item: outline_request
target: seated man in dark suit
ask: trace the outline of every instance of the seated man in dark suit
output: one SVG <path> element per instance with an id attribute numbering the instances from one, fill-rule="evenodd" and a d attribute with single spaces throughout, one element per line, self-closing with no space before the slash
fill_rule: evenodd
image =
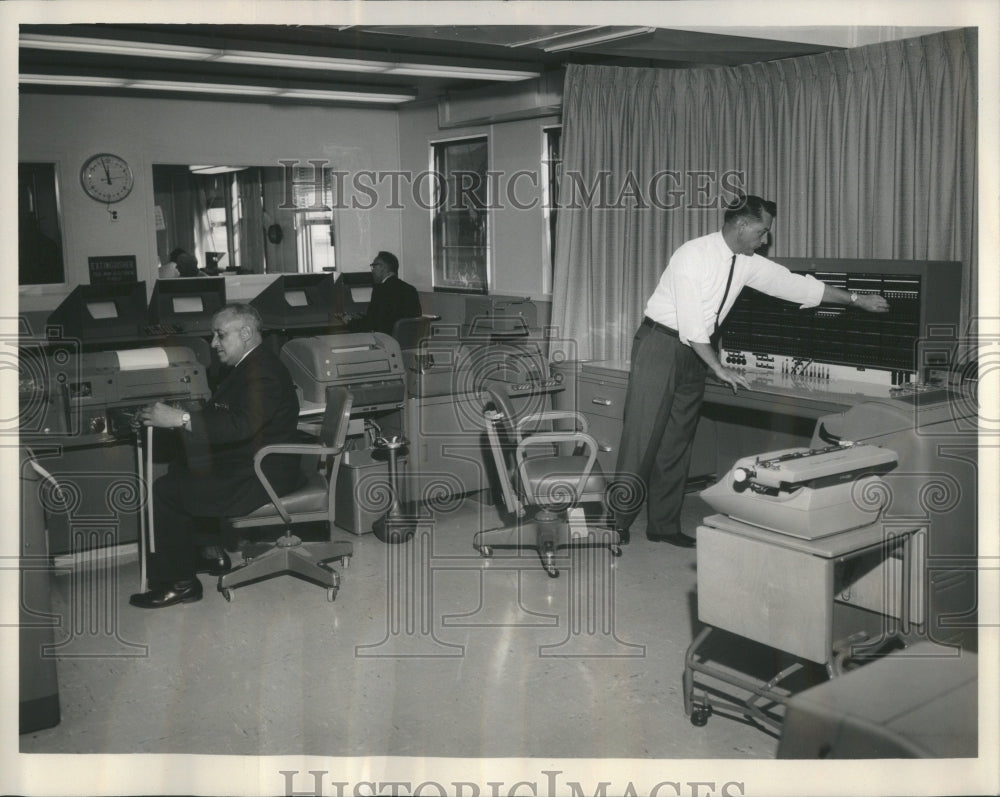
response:
<path id="1" fill-rule="evenodd" d="M 214 315 L 212 345 L 225 369 L 221 380 L 203 409 L 189 412 L 158 402 L 143 408 L 137 415 L 143 425 L 180 430 L 186 457 L 171 464 L 167 473 L 153 483 L 154 549 L 148 564 L 149 591 L 131 596 L 130 604 L 142 608 L 158 608 L 201 599 L 203 593 L 197 572 L 219 573 L 228 569 L 228 558 L 207 560 L 200 555 L 194 533 L 209 519 L 243 515 L 267 503 L 269 499 L 253 469 L 254 454 L 266 444 L 296 442 L 299 407 L 294 385 L 285 366 L 271 350 L 262 344 L 261 319 L 255 308 L 244 304 L 229 304 Z M 264 460 L 264 471 L 279 494 L 286 494 L 302 485 L 303 478 L 296 455 L 273 455 Z"/>
<path id="2" fill-rule="evenodd" d="M 380 251 L 370 265 L 373 272 L 374 286 L 366 314 L 362 317 L 348 320 L 348 328 L 352 331 L 363 331 L 380 332 L 391 335 L 395 324 L 399 319 L 420 316 L 422 312 L 419 297 L 415 288 L 398 277 L 399 261 L 391 252 Z"/>

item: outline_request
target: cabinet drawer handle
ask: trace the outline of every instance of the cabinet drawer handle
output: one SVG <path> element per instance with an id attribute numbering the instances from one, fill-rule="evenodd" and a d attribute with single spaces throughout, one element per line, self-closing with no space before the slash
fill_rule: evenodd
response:
<path id="1" fill-rule="evenodd" d="M 592 404 L 604 406 L 611 406 L 613 402 L 609 399 L 597 397 L 592 398 Z"/>
<path id="2" fill-rule="evenodd" d="M 603 453 L 610 453 L 614 450 L 612 446 L 605 444 L 598 444 L 598 450 Z"/>

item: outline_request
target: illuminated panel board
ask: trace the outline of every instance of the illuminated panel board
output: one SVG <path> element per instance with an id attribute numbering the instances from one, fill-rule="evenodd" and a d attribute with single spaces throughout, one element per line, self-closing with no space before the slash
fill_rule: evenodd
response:
<path id="1" fill-rule="evenodd" d="M 961 264 L 912 261 L 847 261 L 786 259 L 779 261 L 797 273 L 807 273 L 828 284 L 861 294 L 876 293 L 888 298 L 891 309 L 889 314 L 871 314 L 851 308 L 828 305 L 805 309 L 747 288 L 741 294 L 722 328 L 721 347 L 726 349 L 813 359 L 825 363 L 889 370 L 916 371 L 916 344 L 930 324 L 958 324 L 961 278 Z"/>

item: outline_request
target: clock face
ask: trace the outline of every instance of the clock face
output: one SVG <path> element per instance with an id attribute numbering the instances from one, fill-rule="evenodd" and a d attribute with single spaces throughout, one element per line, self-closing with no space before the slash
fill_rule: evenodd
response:
<path id="1" fill-rule="evenodd" d="M 86 193 L 97 201 L 108 203 L 118 202 L 128 196 L 132 189 L 134 180 L 132 172 L 126 161 L 118 156 L 104 153 L 92 156 L 84 165 L 81 171 L 81 183 Z"/>

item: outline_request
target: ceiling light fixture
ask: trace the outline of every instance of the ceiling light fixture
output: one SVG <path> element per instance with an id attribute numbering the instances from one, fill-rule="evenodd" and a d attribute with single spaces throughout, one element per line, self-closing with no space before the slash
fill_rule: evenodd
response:
<path id="1" fill-rule="evenodd" d="M 299 89 L 271 86 L 187 82 L 177 81 L 140 80 L 66 75 L 48 75 L 24 74 L 19 76 L 20 83 L 25 84 L 75 87 L 106 87 L 132 90 L 235 95 L 248 95 L 288 99 L 302 99 L 347 102 L 397 104 L 415 99 L 416 92 L 407 93 L 387 91 L 383 92 L 368 90 L 357 91 L 330 89 Z"/>
<path id="2" fill-rule="evenodd" d="M 539 77 L 541 72 L 535 71 L 504 70 L 474 67 L 464 67 L 429 64 L 425 65 L 400 63 L 391 65 L 385 70 L 386 74 L 397 75 L 431 77 L 449 77 L 465 79 L 479 79 L 501 81 L 517 81 Z"/>
<path id="3" fill-rule="evenodd" d="M 35 34 L 25 33 L 20 36 L 20 46 L 33 49 L 154 57 L 330 71 L 344 71 L 382 74 L 504 81 L 518 81 L 540 76 L 538 71 L 505 69 L 441 64 L 400 62 L 330 57 L 263 51 L 231 50 L 106 39 Z"/>
<path id="4" fill-rule="evenodd" d="M 365 72 L 380 72 L 393 65 L 386 62 L 359 60 L 258 51 L 230 50 L 216 50 L 214 60 L 218 62 L 251 65 L 278 66 L 294 68 Z"/>
<path id="5" fill-rule="evenodd" d="M 270 87 L 247 85 L 203 83 L 178 81 L 137 80 L 127 82 L 125 88 L 138 90 L 175 91 L 216 94 L 243 94 L 259 96 L 274 96 L 278 90 Z"/>
<path id="6" fill-rule="evenodd" d="M 69 75 L 21 74 L 19 78 L 19 82 L 40 85 L 79 86 L 84 87 L 123 87 L 128 83 L 127 79 L 95 76 Z"/>
<path id="7" fill-rule="evenodd" d="M 206 48 L 119 40 L 23 33 L 19 37 L 20 45 L 36 49 L 72 52 L 85 52 L 194 60 L 207 60 L 218 52 Z"/>
<path id="8" fill-rule="evenodd" d="M 312 99 L 334 101 L 383 103 L 392 103 L 396 104 L 410 101 L 415 98 L 415 94 L 399 94 L 357 91 L 320 90 L 298 89 L 285 89 L 278 92 L 277 96 L 290 99 Z"/>
<path id="9" fill-rule="evenodd" d="M 543 47 L 544 52 L 556 52 L 612 42 L 627 38 L 653 33 L 656 29 L 652 27 L 638 27 L 608 31 L 608 33 L 585 37 L 566 42 L 560 42 Z"/>

